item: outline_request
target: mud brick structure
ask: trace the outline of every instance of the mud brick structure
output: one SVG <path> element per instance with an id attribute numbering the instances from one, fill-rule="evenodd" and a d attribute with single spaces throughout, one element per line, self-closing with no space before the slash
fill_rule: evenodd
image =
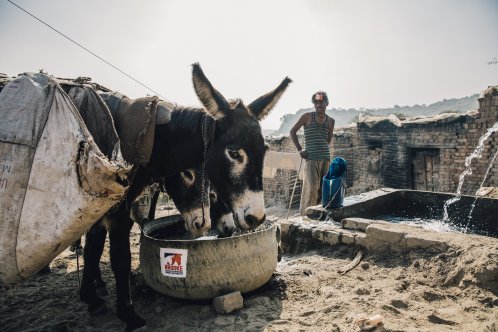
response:
<path id="1" fill-rule="evenodd" d="M 275 204 L 289 204 L 292 191 L 297 175 L 297 171 L 278 169 L 274 177 L 272 178 L 264 178 L 263 184 L 265 195 L 265 203 L 267 206 Z M 281 152 L 297 152 L 289 136 L 280 136 L 278 137 L 267 137 L 265 140 L 271 150 Z M 302 181 L 298 180 L 294 194 L 293 202 L 293 206 L 299 206 Z M 302 135 L 298 138 L 302 144 L 304 144 Z"/>
<path id="2" fill-rule="evenodd" d="M 498 187 L 498 157 L 495 159 L 498 148 L 498 86 L 492 86 L 483 91 L 479 98 L 479 109 L 465 114 L 446 113 L 430 117 L 417 117 L 401 120 L 393 115 L 386 117 L 363 117 L 355 125 L 335 129 L 331 152 L 333 156 L 340 156 L 348 161 L 347 194 L 356 194 L 384 187 L 445 192 L 456 192 L 461 174 L 466 170 L 466 157 L 470 162 L 470 172 L 465 176 L 461 191 L 462 194 L 475 194 L 480 187 Z M 279 171 L 274 179 L 265 179 L 265 197 L 268 205 L 277 202 L 289 202 L 295 171 Z M 296 151 L 289 137 L 267 138 L 267 142 L 272 150 L 289 152 Z M 491 133 L 483 144 L 482 157 L 469 158 L 479 144 L 479 139 L 487 133 Z"/>

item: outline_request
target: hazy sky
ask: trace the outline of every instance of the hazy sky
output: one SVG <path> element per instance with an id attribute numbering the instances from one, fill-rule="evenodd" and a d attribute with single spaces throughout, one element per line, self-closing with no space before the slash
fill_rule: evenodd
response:
<path id="1" fill-rule="evenodd" d="M 360 107 L 377 108 L 397 105 L 429 104 L 443 99 L 468 96 L 498 82 L 498 15 L 498 0 L 343 0 L 254 0 L 248 1 L 226 0 L 127 1 L 67 0 L 11 0 L 170 100 L 187 105 L 200 105 L 191 83 L 191 64 L 198 61 L 215 87 L 227 98 L 240 97 L 247 103 L 276 87 L 286 75 L 294 81 L 270 115 L 261 125 L 267 129 L 277 129 L 282 115 L 310 106 L 310 96 L 317 90 L 327 90 L 332 106 L 341 108 Z M 44 70 L 57 77 L 89 76 L 95 81 L 134 98 L 152 93 L 43 25 L 5 0 L 0 0 L 0 72 L 13 76 L 22 72 Z"/>

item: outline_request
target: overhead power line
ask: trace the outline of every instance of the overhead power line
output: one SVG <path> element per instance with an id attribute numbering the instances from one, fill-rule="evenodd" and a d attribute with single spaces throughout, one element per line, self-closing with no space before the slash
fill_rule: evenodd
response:
<path id="1" fill-rule="evenodd" d="M 154 90 L 133 77 L 117 67 L 82 45 L 52 26 L 47 23 L 10 0 L 6 0 L 10 3 L 18 8 L 38 21 L 54 31 L 73 43 L 105 63 L 121 73 L 155 94 L 162 98 L 167 99 Z"/>

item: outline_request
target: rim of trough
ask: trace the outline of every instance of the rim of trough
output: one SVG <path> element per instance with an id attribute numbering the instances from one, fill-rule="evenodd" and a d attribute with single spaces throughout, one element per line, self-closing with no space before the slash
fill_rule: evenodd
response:
<path id="1" fill-rule="evenodd" d="M 144 225 L 141 231 L 141 236 L 145 237 L 150 240 L 163 243 L 171 242 L 178 243 L 201 243 L 205 242 L 207 243 L 215 241 L 232 241 L 239 240 L 242 238 L 258 235 L 275 230 L 277 238 L 277 242 L 280 242 L 280 229 L 277 224 L 273 224 L 264 229 L 259 229 L 247 232 L 243 234 L 222 238 L 196 239 L 159 239 L 155 237 L 150 236 L 148 233 L 161 228 L 160 226 L 164 226 L 164 224 L 171 226 L 181 221 L 183 224 L 183 220 L 180 214 L 176 214 L 174 215 L 166 216 L 154 219 Z"/>

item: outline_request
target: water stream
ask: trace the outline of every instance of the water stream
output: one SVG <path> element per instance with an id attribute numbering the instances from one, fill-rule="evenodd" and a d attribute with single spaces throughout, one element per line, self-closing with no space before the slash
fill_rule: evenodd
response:
<path id="1" fill-rule="evenodd" d="M 447 221 L 449 218 L 448 211 L 448 207 L 452 204 L 460 200 L 461 196 L 461 189 L 463 185 L 464 180 L 467 175 L 472 174 L 471 165 L 472 160 L 476 158 L 480 158 L 484 149 L 484 142 L 488 139 L 490 135 L 497 131 L 498 131 L 498 121 L 492 126 L 494 127 L 489 128 L 485 134 L 480 138 L 477 146 L 473 152 L 465 160 L 465 170 L 461 173 L 459 177 L 459 181 L 456 193 L 456 196 L 446 201 L 443 208 L 443 221 Z M 488 169 L 488 170 L 492 167 L 489 167 Z"/>
<path id="2" fill-rule="evenodd" d="M 498 155 L 498 149 L 497 149 L 489 165 L 482 181 L 480 185 L 475 194 L 476 195 L 477 195 L 479 191 L 483 186 L 486 179 L 492 167 L 494 162 Z M 475 198 L 471 206 L 471 208 L 467 218 L 468 220 L 465 230 L 466 232 L 469 223 L 471 219 L 473 210 L 474 210 L 478 197 L 475 197 Z"/>

